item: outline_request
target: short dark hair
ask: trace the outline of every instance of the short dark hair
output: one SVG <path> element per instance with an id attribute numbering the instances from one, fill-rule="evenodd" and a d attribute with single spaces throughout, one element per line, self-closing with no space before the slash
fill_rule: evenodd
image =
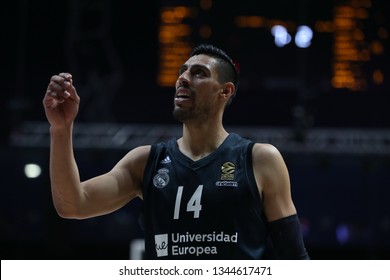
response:
<path id="1" fill-rule="evenodd" d="M 190 57 L 201 54 L 206 54 L 218 59 L 220 67 L 218 68 L 219 72 L 219 77 L 220 82 L 231 82 L 235 85 L 235 90 L 232 96 L 229 101 L 229 104 L 233 98 L 236 94 L 238 86 L 239 80 L 239 73 L 237 68 L 235 64 L 231 58 L 221 49 L 213 45 L 204 43 L 195 47 L 190 54 Z"/>

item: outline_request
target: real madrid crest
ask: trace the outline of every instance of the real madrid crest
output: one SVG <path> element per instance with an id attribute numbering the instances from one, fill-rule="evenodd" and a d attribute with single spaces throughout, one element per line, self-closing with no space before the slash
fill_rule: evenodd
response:
<path id="1" fill-rule="evenodd" d="M 168 174 L 169 172 L 170 171 L 166 168 L 162 168 L 160 169 L 159 169 L 157 174 L 154 176 L 153 181 L 153 185 L 157 188 L 163 188 L 167 186 L 169 182 L 170 179 Z"/>

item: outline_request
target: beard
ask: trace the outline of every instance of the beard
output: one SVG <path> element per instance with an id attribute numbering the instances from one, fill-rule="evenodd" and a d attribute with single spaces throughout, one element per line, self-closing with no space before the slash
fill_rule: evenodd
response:
<path id="1" fill-rule="evenodd" d="M 210 108 L 206 107 L 201 108 L 199 107 L 193 107 L 189 109 L 184 109 L 180 107 L 176 106 L 175 106 L 173 111 L 172 114 L 174 118 L 180 122 L 184 123 L 187 122 L 195 122 L 200 124 L 205 122 L 209 117 L 210 113 Z"/>
<path id="2" fill-rule="evenodd" d="M 196 114 L 195 115 L 194 110 L 185 110 L 180 107 L 175 106 L 175 107 L 172 113 L 173 117 L 180 122 L 185 122 L 189 120 L 194 119 Z"/>

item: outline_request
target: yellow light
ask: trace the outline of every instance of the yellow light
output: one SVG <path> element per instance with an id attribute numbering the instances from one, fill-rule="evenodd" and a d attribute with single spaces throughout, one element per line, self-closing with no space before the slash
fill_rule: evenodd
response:
<path id="1" fill-rule="evenodd" d="M 210 38 L 212 33 L 212 29 L 207 25 L 203 25 L 199 30 L 199 35 L 204 39 Z"/>
<path id="2" fill-rule="evenodd" d="M 212 4 L 212 0 L 201 0 L 200 3 L 201 8 L 205 10 L 207 10 L 211 9 L 213 2 Z"/>
<path id="3" fill-rule="evenodd" d="M 374 71 L 372 75 L 373 82 L 378 85 L 381 84 L 383 84 L 384 80 L 384 75 L 382 71 L 378 69 Z"/>

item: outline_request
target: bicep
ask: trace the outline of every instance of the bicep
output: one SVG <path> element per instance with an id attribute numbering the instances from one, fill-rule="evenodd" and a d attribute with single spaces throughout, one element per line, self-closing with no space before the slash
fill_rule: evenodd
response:
<path id="1" fill-rule="evenodd" d="M 253 153 L 254 170 L 260 193 L 261 193 L 263 205 L 262 206 L 268 221 L 272 221 L 295 214 L 296 210 L 291 195 L 290 179 L 287 167 L 281 154 L 274 146 L 265 144 L 256 144 Z"/>
<path id="2" fill-rule="evenodd" d="M 106 173 L 82 182 L 82 187 L 85 199 L 85 206 L 83 210 L 83 215 L 90 216 L 96 216 L 109 213 L 118 209 L 134 198 L 141 195 L 141 183 L 144 169 L 149 151 L 147 147 L 140 147 L 131 151 L 114 166 L 113 169 Z"/>

